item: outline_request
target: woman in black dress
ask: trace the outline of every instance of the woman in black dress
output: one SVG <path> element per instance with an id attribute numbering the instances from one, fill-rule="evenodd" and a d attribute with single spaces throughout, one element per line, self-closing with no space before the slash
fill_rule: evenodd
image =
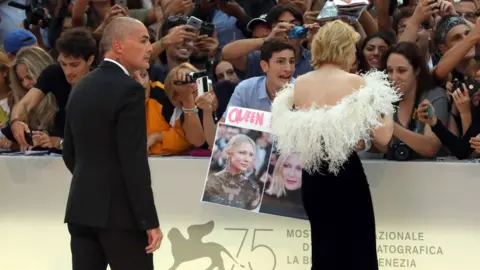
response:
<path id="1" fill-rule="evenodd" d="M 338 20 L 323 25 L 312 41 L 312 63 L 316 70 L 297 78 L 294 85 L 289 85 L 277 95 L 272 105 L 272 133 L 277 137 L 277 146 L 281 154 L 296 153 L 300 156 L 303 167 L 302 184 L 303 203 L 311 225 L 312 257 L 312 270 L 325 269 L 373 270 L 378 269 L 376 250 L 374 213 L 367 179 L 360 160 L 356 152 L 361 149 L 373 139 L 380 144 L 386 145 L 391 138 L 393 130 L 392 115 L 394 111 L 393 103 L 399 100 L 399 94 L 393 89 L 384 73 L 374 71 L 362 76 L 348 73 L 355 61 L 355 45 L 360 36 L 347 24 Z"/>

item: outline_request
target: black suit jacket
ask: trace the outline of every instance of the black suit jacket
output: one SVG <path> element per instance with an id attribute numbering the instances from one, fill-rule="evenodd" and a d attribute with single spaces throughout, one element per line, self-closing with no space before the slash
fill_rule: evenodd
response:
<path id="1" fill-rule="evenodd" d="M 65 135 L 63 145 L 63 159 L 67 167 L 73 175 L 66 210 L 65 222 L 102 228 L 136 229 L 145 230 L 155 228 L 159 225 L 151 184 L 146 141 L 146 129 L 145 94 L 143 87 L 128 75 L 115 63 L 104 61 L 98 68 L 87 75 L 73 88 L 66 107 L 66 116 Z"/>

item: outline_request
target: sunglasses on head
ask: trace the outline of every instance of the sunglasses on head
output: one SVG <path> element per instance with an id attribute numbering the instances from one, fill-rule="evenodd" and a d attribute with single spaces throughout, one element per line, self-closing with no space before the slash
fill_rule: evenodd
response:
<path id="1" fill-rule="evenodd" d="M 180 15 L 173 15 L 169 16 L 167 20 L 171 22 L 175 22 L 180 20 L 181 21 L 188 21 L 189 16 L 182 15 L 178 14 Z"/>
<path id="2" fill-rule="evenodd" d="M 187 76 L 185 80 L 174 80 L 173 83 L 175 85 L 184 85 L 191 84 L 195 82 L 190 76 Z"/>
<path id="3" fill-rule="evenodd" d="M 475 18 L 479 16 L 480 16 L 480 12 L 457 12 L 458 15 L 462 17 L 469 18 Z"/>

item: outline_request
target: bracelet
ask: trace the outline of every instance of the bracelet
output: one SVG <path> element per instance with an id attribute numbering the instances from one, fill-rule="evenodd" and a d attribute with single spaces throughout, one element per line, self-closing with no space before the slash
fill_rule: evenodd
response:
<path id="1" fill-rule="evenodd" d="M 4 140 L 2 145 L 0 145 L 0 148 L 7 149 L 11 149 L 11 145 L 12 145 L 11 141 L 7 140 Z"/>
<path id="2" fill-rule="evenodd" d="M 198 113 L 198 109 L 197 106 L 193 106 L 195 107 L 191 109 L 187 109 L 183 107 L 182 106 L 182 111 L 186 114 L 194 114 Z"/>
<path id="3" fill-rule="evenodd" d="M 12 125 L 14 125 L 12 124 L 21 120 L 18 118 L 16 118 L 9 121 L 9 123 L 10 127 Z"/>

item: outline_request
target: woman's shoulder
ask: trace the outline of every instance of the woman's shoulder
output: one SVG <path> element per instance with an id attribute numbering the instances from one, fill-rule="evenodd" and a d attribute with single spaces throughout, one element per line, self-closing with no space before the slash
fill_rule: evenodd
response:
<path id="1" fill-rule="evenodd" d="M 354 91 L 359 89 L 365 86 L 365 78 L 358 74 L 347 73 L 346 75 L 345 73 L 345 81 L 352 86 L 352 88 Z"/>
<path id="2" fill-rule="evenodd" d="M 274 100 L 272 104 L 272 134 L 277 138 L 277 147 L 281 153 L 298 153 L 306 170 L 312 172 L 319 168 L 322 161 L 329 163 L 329 171 L 335 173 L 348 158 L 351 153 L 356 147 L 358 141 L 369 137 L 371 129 L 382 126 L 378 119 L 379 115 L 391 115 L 394 111 L 393 103 L 397 102 L 400 98 L 399 93 L 393 88 L 386 75 L 382 72 L 370 72 L 364 75 L 345 74 L 345 80 L 352 80 L 347 82 L 352 92 L 346 95 L 334 105 L 319 107 L 314 104 L 310 107 L 292 111 L 293 103 L 292 88 L 287 88 L 286 92 L 281 93 Z"/>
<path id="3" fill-rule="evenodd" d="M 364 82 L 364 79 L 362 75 L 347 72 L 343 71 L 337 71 L 334 73 L 329 73 L 328 75 L 330 78 L 337 79 L 344 81 L 345 80 L 351 82 L 356 82 L 360 84 Z M 312 71 L 305 74 L 298 76 L 295 80 L 294 85 L 309 83 L 313 81 L 318 80 L 319 77 L 317 72 L 316 71 Z"/>

